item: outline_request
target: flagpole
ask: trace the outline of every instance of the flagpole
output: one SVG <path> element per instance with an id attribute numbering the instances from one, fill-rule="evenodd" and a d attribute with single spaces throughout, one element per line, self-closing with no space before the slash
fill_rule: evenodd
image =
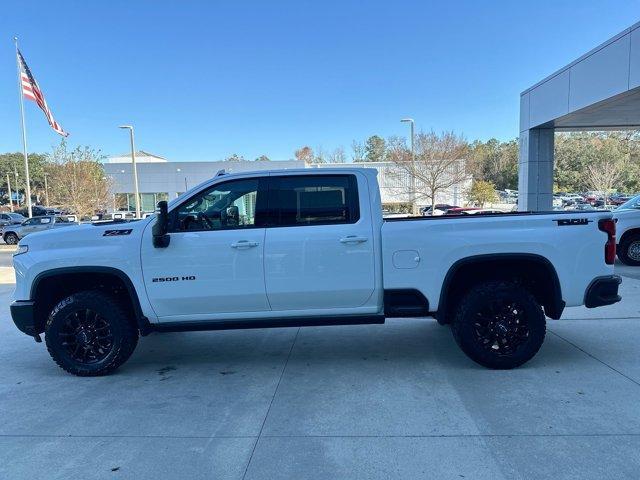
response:
<path id="1" fill-rule="evenodd" d="M 14 37 L 16 52 L 17 74 L 19 99 L 20 103 L 22 133 L 24 160 L 26 183 L 26 196 L 28 212 L 28 217 L 31 219 L 32 215 L 31 194 L 27 147 L 26 131 L 24 106 L 21 75 L 21 71 L 18 56 L 18 38 Z"/>

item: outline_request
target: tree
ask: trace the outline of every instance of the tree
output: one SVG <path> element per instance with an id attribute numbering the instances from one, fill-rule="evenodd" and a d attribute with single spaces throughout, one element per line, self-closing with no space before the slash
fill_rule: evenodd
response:
<path id="1" fill-rule="evenodd" d="M 468 199 L 475 204 L 483 208 L 486 203 L 493 203 L 497 201 L 498 197 L 493 183 L 482 180 L 474 180 L 467 194 Z"/>
<path id="2" fill-rule="evenodd" d="M 346 155 L 343 147 L 341 146 L 334 149 L 334 150 L 329 156 L 328 158 L 330 163 L 345 163 L 346 161 Z"/>
<path id="3" fill-rule="evenodd" d="M 299 149 L 295 150 L 294 154 L 296 159 L 300 161 L 303 161 L 308 164 L 313 163 L 314 157 L 314 153 L 310 146 L 304 146 Z"/>
<path id="4" fill-rule="evenodd" d="M 318 164 L 322 164 L 326 163 L 326 159 L 324 150 L 323 150 L 322 146 L 318 146 L 316 152 L 313 162 L 314 163 Z"/>
<path id="5" fill-rule="evenodd" d="M 602 190 L 593 186 L 594 179 L 619 163 L 624 166 L 621 172 L 616 173 L 616 182 L 609 188 L 619 188 L 629 191 L 636 191 L 640 186 L 640 168 L 637 161 L 630 161 L 637 153 L 640 146 L 640 135 L 636 132 L 576 132 L 556 134 L 555 139 L 555 164 L 554 181 L 557 191 L 583 191 L 589 189 Z"/>
<path id="6" fill-rule="evenodd" d="M 373 135 L 367 139 L 365 148 L 366 156 L 365 154 L 366 161 L 371 162 L 381 162 L 385 160 L 386 154 L 386 149 L 385 140 L 377 135 Z"/>
<path id="7" fill-rule="evenodd" d="M 485 180 L 493 183 L 495 187 L 501 190 L 508 189 L 517 189 L 518 179 L 518 168 L 519 146 L 516 139 L 505 142 L 501 142 L 494 138 L 484 142 L 476 140 L 470 146 L 468 168 L 474 179 L 479 180 Z"/>
<path id="8" fill-rule="evenodd" d="M 244 157 L 235 153 L 225 159 L 225 161 L 234 162 L 236 162 L 245 161 Z"/>
<path id="9" fill-rule="evenodd" d="M 365 155 L 366 153 L 364 145 L 360 142 L 353 140 L 351 145 L 352 149 L 352 158 L 353 162 L 360 162 L 365 161 Z"/>
<path id="10" fill-rule="evenodd" d="M 257 161 L 270 161 L 269 157 L 268 157 L 265 155 L 261 155 L 254 160 Z"/>
<path id="11" fill-rule="evenodd" d="M 396 137 L 389 140 L 388 158 L 394 163 L 399 180 L 400 190 L 414 197 L 415 201 L 422 199 L 427 199 L 435 206 L 438 193 L 465 182 L 469 180 L 470 176 L 466 169 L 466 157 L 468 153 L 468 145 L 464 138 L 452 132 L 444 132 L 440 135 L 432 131 L 427 133 L 421 132 L 415 136 L 415 162 L 412 161 L 411 154 L 404 139 Z"/>
<path id="12" fill-rule="evenodd" d="M 112 204 L 111 185 L 105 174 L 101 161 L 104 157 L 100 152 L 89 147 L 77 147 L 70 152 L 64 139 L 47 157 L 49 161 L 48 172 L 49 195 L 51 204 L 70 209 L 72 213 L 82 216 L 89 216 L 99 210 L 107 210 Z"/>
<path id="13" fill-rule="evenodd" d="M 626 159 L 622 159 L 611 156 L 602 156 L 599 160 L 588 165 L 586 169 L 586 183 L 591 189 L 602 193 L 606 202 L 607 195 L 611 193 L 622 177 L 627 165 Z"/>
<path id="14" fill-rule="evenodd" d="M 20 192 L 25 193 L 26 189 L 25 181 L 26 177 L 24 169 L 24 158 L 23 153 L 16 152 L 10 153 L 0 154 L 0 185 L 4 185 L 5 189 L 7 184 L 6 179 L 9 173 L 12 192 Z M 47 159 L 46 155 L 37 153 L 31 153 L 28 155 L 32 195 L 38 202 L 44 192 L 44 175 L 47 165 Z"/>

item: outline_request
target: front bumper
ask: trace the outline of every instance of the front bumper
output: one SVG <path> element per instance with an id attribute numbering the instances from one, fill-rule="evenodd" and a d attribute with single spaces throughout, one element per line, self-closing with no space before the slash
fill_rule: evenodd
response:
<path id="1" fill-rule="evenodd" d="M 13 321 L 19 330 L 28 335 L 36 337 L 40 332 L 35 320 L 35 302 L 31 301 L 13 301 L 10 306 L 10 310 Z"/>
<path id="2" fill-rule="evenodd" d="M 621 297 L 618 293 L 618 288 L 623 279 L 618 275 L 609 275 L 611 276 L 598 277 L 591 282 L 585 294 L 585 299 L 584 303 L 587 308 L 593 308 L 612 304 L 620 301 Z"/>

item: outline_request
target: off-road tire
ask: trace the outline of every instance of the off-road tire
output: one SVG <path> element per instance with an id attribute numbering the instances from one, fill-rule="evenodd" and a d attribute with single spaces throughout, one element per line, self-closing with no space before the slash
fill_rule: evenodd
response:
<path id="1" fill-rule="evenodd" d="M 19 240 L 18 236 L 14 233 L 12 231 L 4 235 L 4 240 L 6 244 L 11 245 L 17 245 L 19 241 Z"/>
<path id="2" fill-rule="evenodd" d="M 542 345 L 546 334 L 546 323 L 545 316 L 541 307 L 534 297 L 525 287 L 514 282 L 500 282 L 485 282 L 471 288 L 463 297 L 456 310 L 452 323 L 452 331 L 455 341 L 467 356 L 482 366 L 493 369 L 510 369 L 520 366 L 535 356 Z M 493 347 L 479 338 L 477 326 L 482 314 L 486 318 L 487 309 L 492 305 L 499 304 L 506 301 L 508 305 L 517 304 L 519 311 L 517 315 L 518 328 L 525 322 L 528 332 L 525 338 L 519 340 L 521 343 L 510 353 L 500 353 L 492 348 L 498 348 L 497 342 Z"/>
<path id="3" fill-rule="evenodd" d="M 138 329 L 115 298 L 107 293 L 99 290 L 91 290 L 75 293 L 59 302 L 51 312 L 47 320 L 45 330 L 45 340 L 48 351 L 52 358 L 61 368 L 70 373 L 79 376 L 103 376 L 111 373 L 124 363 L 134 351 L 138 341 Z M 74 360 L 65 347 L 60 333 L 65 326 L 66 319 L 77 312 L 85 312 L 89 310 L 97 313 L 109 326 L 112 337 L 112 345 L 105 357 L 94 363 L 85 363 Z"/>
<path id="4" fill-rule="evenodd" d="M 625 235 L 620 242 L 617 247 L 617 255 L 620 261 L 626 265 L 633 266 L 640 266 L 640 259 L 635 259 L 631 257 L 636 256 L 638 255 L 631 254 L 630 249 L 637 249 L 640 242 L 640 233 L 630 233 L 632 234 Z"/>

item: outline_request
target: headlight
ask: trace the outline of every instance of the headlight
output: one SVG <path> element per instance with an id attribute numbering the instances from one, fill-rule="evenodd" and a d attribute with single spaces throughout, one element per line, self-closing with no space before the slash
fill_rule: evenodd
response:
<path id="1" fill-rule="evenodd" d="M 28 251 L 28 245 L 18 245 L 17 249 L 14 254 L 14 256 L 15 256 L 29 252 Z"/>

